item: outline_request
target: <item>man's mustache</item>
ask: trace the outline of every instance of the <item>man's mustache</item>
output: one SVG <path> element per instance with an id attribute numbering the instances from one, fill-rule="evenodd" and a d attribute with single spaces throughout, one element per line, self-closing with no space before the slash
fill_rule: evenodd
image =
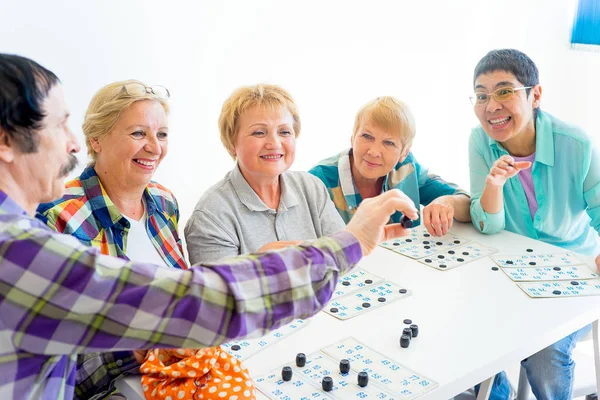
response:
<path id="1" fill-rule="evenodd" d="M 78 163 L 78 161 L 74 154 L 69 154 L 69 159 L 65 165 L 63 165 L 60 171 L 60 177 L 65 177 L 77 167 Z"/>

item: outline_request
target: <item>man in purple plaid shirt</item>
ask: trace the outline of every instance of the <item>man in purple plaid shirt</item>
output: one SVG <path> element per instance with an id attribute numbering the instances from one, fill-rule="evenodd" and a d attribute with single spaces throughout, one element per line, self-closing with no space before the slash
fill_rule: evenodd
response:
<path id="1" fill-rule="evenodd" d="M 73 237 L 56 233 L 34 218 L 38 204 L 61 198 L 64 188 L 63 179 L 76 165 L 74 154 L 80 149 L 67 124 L 69 115 L 60 83 L 55 74 L 29 59 L 0 53 L 0 398 L 72 399 L 76 353 L 141 349 L 154 347 L 191 348 L 217 345 L 240 337 L 259 336 L 292 320 L 313 315 L 329 300 L 340 274 L 348 271 L 380 242 L 404 234 L 400 225 L 385 225 L 396 210 L 416 220 L 418 212 L 408 197 L 396 190 L 363 202 L 347 228 L 333 235 L 282 250 L 228 259 L 224 262 L 182 270 L 168 269 L 148 264 L 129 262 L 100 254 L 96 249 L 86 247 Z"/>

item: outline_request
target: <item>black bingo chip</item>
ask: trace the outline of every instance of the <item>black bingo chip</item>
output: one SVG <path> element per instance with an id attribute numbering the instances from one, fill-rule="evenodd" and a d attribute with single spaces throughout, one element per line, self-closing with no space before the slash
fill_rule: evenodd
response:
<path id="1" fill-rule="evenodd" d="M 334 307 L 330 309 L 330 312 L 335 313 L 337 313 L 339 311 L 338 308 Z"/>
<path id="2" fill-rule="evenodd" d="M 350 286 L 350 282 L 348 281 L 344 281 L 343 280 L 342 285 L 346 286 Z"/>
<path id="3" fill-rule="evenodd" d="M 537 262 L 529 262 L 529 265 L 533 265 L 532 266 L 537 264 L 535 263 Z"/>
<path id="4" fill-rule="evenodd" d="M 552 293 L 555 295 L 560 295 L 561 293 L 562 292 L 558 290 L 554 290 Z"/>
<path id="5" fill-rule="evenodd" d="M 236 344 L 231 346 L 231 350 L 236 351 L 238 351 L 242 348 L 238 345 Z"/>
<path id="6" fill-rule="evenodd" d="M 323 378 L 322 383 L 322 387 L 324 391 L 328 392 L 332 390 L 333 388 L 333 381 L 331 377 L 327 376 Z"/>
<path id="7" fill-rule="evenodd" d="M 407 293 L 407 289 L 399 289 L 399 293 L 403 294 Z"/>
<path id="8" fill-rule="evenodd" d="M 366 285 L 367 284 L 369 284 L 373 283 L 373 281 L 369 279 L 365 280 Z"/>
<path id="9" fill-rule="evenodd" d="M 462 258 L 457 258 L 458 263 L 459 262 L 463 262 L 465 260 Z"/>
<path id="10" fill-rule="evenodd" d="M 380 302 L 385 302 L 386 300 L 387 299 L 383 297 L 379 297 L 378 300 Z"/>
<path id="11" fill-rule="evenodd" d="M 495 266 L 491 268 L 493 271 L 498 271 L 499 269 L 499 268 Z"/>
<path id="12" fill-rule="evenodd" d="M 433 261 L 430 259 L 425 259 L 424 261 L 427 263 L 431 263 Z"/>
<path id="13" fill-rule="evenodd" d="M 292 378 L 292 371 L 291 367 L 287 366 L 284 366 L 282 369 L 282 380 L 285 381 L 290 381 Z"/>
<path id="14" fill-rule="evenodd" d="M 405 319 L 404 318 L 403 323 L 408 325 L 412 324 L 412 320 L 410 319 Z"/>
<path id="15" fill-rule="evenodd" d="M 447 265 L 443 264 L 441 264 L 440 263 L 439 268 L 447 268 Z"/>
<path id="16" fill-rule="evenodd" d="M 579 285 L 579 282 L 575 281 L 573 281 L 572 280 L 571 285 L 575 286 Z"/>
<path id="17" fill-rule="evenodd" d="M 533 249 L 526 249 L 527 252 L 533 252 Z"/>
<path id="18" fill-rule="evenodd" d="M 553 267 L 554 270 L 559 271 L 562 269 L 559 267 Z"/>
<path id="19" fill-rule="evenodd" d="M 364 303 L 362 303 L 362 307 L 365 308 L 369 308 L 371 306 L 370 303 L 366 302 Z"/>
<path id="20" fill-rule="evenodd" d="M 367 372 L 366 372 L 363 371 L 358 373 L 358 378 L 357 376 L 358 381 L 358 385 L 361 387 L 365 387 L 368 385 L 369 377 Z"/>

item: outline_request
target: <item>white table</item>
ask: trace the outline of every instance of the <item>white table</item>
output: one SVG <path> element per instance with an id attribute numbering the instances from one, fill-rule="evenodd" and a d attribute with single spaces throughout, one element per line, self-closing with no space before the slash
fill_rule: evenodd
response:
<path id="1" fill-rule="evenodd" d="M 477 384 L 594 321 L 600 317 L 600 296 L 548 299 L 533 299 L 528 296 L 500 270 L 490 270 L 495 264 L 487 257 L 448 271 L 439 271 L 383 248 L 379 248 L 359 263 L 360 267 L 412 290 L 413 295 L 345 321 L 341 321 L 322 312 L 312 318 L 308 326 L 281 341 L 266 348 L 244 363 L 255 377 L 294 360 L 298 352 L 311 353 L 346 337 L 351 336 L 417 372 L 437 382 L 439 386 L 422 397 L 423 400 L 448 399 Z M 498 254 L 523 254 L 529 247 L 536 253 L 558 253 L 564 250 L 532 239 L 506 232 L 490 236 L 480 234 L 469 224 L 456 223 L 451 230 L 455 235 L 468 238 L 498 249 Z M 419 335 L 406 350 L 398 345 L 405 317 L 419 325 Z M 138 376 L 119 382 L 118 388 L 130 399 L 143 399 Z M 580 256 L 590 267 L 594 267 L 593 258 Z M 259 399 L 268 398 L 259 392 Z"/>

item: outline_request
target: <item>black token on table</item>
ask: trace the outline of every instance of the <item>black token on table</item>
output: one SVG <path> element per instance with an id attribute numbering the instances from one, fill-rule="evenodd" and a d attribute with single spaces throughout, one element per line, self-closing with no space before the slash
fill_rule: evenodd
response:
<path id="1" fill-rule="evenodd" d="M 296 357 L 296 365 L 299 367 L 304 367 L 306 363 L 306 355 L 303 353 L 298 353 Z"/>
<path id="2" fill-rule="evenodd" d="M 332 390 L 333 388 L 333 381 L 331 377 L 327 376 L 323 378 L 322 383 L 322 387 L 324 391 L 328 392 Z"/>
<path id="3" fill-rule="evenodd" d="M 406 239 L 405 241 L 410 243 L 411 241 L 412 243 L 412 239 Z"/>
<path id="4" fill-rule="evenodd" d="M 358 373 L 358 385 L 361 387 L 365 387 L 368 385 L 369 377 L 367 372 L 366 372 L 363 371 Z"/>
<path id="5" fill-rule="evenodd" d="M 348 373 L 350 370 L 350 364 L 349 360 L 345 359 L 342 359 L 339 364 L 340 372 L 343 374 Z"/>
<path id="6" fill-rule="evenodd" d="M 448 253 L 453 255 L 454 253 L 455 255 L 455 251 L 453 250 L 449 250 Z"/>
<path id="7" fill-rule="evenodd" d="M 508 261 L 507 259 L 506 264 L 508 264 L 512 265 L 513 263 L 513 261 L 509 260 Z"/>
<path id="8" fill-rule="evenodd" d="M 454 243 L 456 244 L 460 244 L 460 240 L 455 240 Z"/>
<path id="9" fill-rule="evenodd" d="M 402 334 L 405 335 L 409 336 L 409 338 L 412 338 L 412 331 L 410 327 L 406 328 L 404 328 Z"/>
<path id="10" fill-rule="evenodd" d="M 330 312 L 335 313 L 337 313 L 339 311 L 338 308 L 334 307 L 333 306 L 330 310 Z"/>
<path id="11" fill-rule="evenodd" d="M 430 259 L 425 259 L 424 261 L 427 263 L 431 263 L 433 261 Z"/>
<path id="12" fill-rule="evenodd" d="M 440 242 L 436 242 L 436 245 L 441 245 L 444 243 Z"/>
<path id="13" fill-rule="evenodd" d="M 385 302 L 386 300 L 386 298 L 384 297 L 379 297 L 378 300 L 380 302 Z"/>
<path id="14" fill-rule="evenodd" d="M 439 268 L 446 268 L 448 267 L 444 264 L 441 264 L 440 263 Z"/>
<path id="15" fill-rule="evenodd" d="M 426 233 L 422 236 L 426 237 L 430 237 L 431 235 L 427 233 Z"/>
<path id="16" fill-rule="evenodd" d="M 446 257 L 443 255 L 438 255 L 439 260 L 440 259 L 444 259 Z"/>
<path id="17" fill-rule="evenodd" d="M 418 336 L 419 330 L 418 325 L 414 324 L 410 325 L 410 327 L 412 331 L 412 337 L 414 338 Z"/>
<path id="18" fill-rule="evenodd" d="M 424 246 L 424 249 L 430 249 L 430 246 L 426 246 L 428 245 Z"/>
<path id="19" fill-rule="evenodd" d="M 400 339 L 400 346 L 403 348 L 408 348 L 410 343 L 410 337 L 407 335 L 402 335 Z"/>
<path id="20" fill-rule="evenodd" d="M 366 284 L 370 284 L 374 282 L 370 279 L 369 279 L 365 280 L 365 282 Z"/>
<path id="21" fill-rule="evenodd" d="M 412 320 L 410 319 L 405 319 L 404 318 L 403 323 L 408 325 L 412 324 Z"/>
<path id="22" fill-rule="evenodd" d="M 562 269 L 559 267 L 553 267 L 554 270 L 559 271 Z"/>
<path id="23" fill-rule="evenodd" d="M 236 344 L 231 346 L 231 350 L 236 351 L 240 350 L 242 348 L 238 345 Z"/>
<path id="24" fill-rule="evenodd" d="M 463 262 L 465 260 L 462 258 L 457 258 L 458 263 L 459 262 Z"/>
<path id="25" fill-rule="evenodd" d="M 397 242 L 394 242 L 393 244 L 394 246 L 398 246 L 401 244 Z"/>
<path id="26" fill-rule="evenodd" d="M 552 293 L 555 295 L 560 295 L 561 293 L 562 292 L 558 290 L 554 290 Z"/>
<path id="27" fill-rule="evenodd" d="M 533 252 L 533 249 L 526 249 L 527 252 Z"/>
<path id="28" fill-rule="evenodd" d="M 351 283 L 348 281 L 344 281 L 343 280 L 342 285 L 346 286 L 350 286 Z"/>
<path id="29" fill-rule="evenodd" d="M 579 282 L 575 281 L 571 281 L 571 285 L 577 286 L 578 284 L 579 286 Z"/>
<path id="30" fill-rule="evenodd" d="M 537 262 L 529 262 L 529 265 L 533 265 L 532 266 L 537 264 L 535 263 Z"/>
<path id="31" fill-rule="evenodd" d="M 403 294 L 407 293 L 407 289 L 399 289 L 399 293 Z"/>
<path id="32" fill-rule="evenodd" d="M 499 268 L 495 266 L 491 268 L 493 271 L 498 271 L 499 269 Z"/>
<path id="33" fill-rule="evenodd" d="M 364 303 L 362 303 L 362 307 L 365 308 L 369 308 L 371 306 L 370 303 L 366 302 Z"/>
<path id="34" fill-rule="evenodd" d="M 461 253 L 466 256 L 469 255 L 469 254 L 470 253 L 466 252 Z"/>
<path id="35" fill-rule="evenodd" d="M 427 245 L 431 243 L 428 241 L 422 241 L 424 242 L 422 243 Z"/>
<path id="36" fill-rule="evenodd" d="M 292 371 L 291 367 L 287 366 L 284 366 L 282 369 L 282 380 L 285 381 L 290 381 L 292 378 Z"/>

